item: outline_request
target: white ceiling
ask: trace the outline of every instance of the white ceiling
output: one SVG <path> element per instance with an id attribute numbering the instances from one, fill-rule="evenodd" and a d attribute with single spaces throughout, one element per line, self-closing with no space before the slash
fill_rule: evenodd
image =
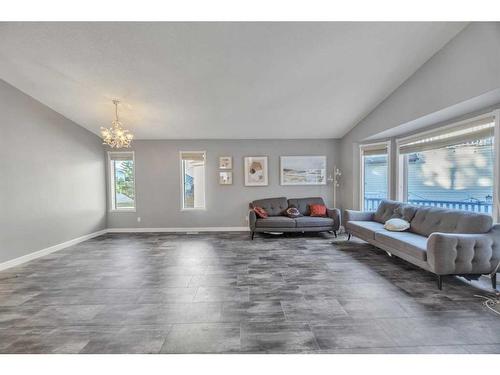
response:
<path id="1" fill-rule="evenodd" d="M 205 139 L 296 138 L 340 138 L 345 134 L 463 28 L 466 23 L 350 23 L 342 22 L 320 23 L 4 23 L 0 24 L 0 77 L 65 116 L 95 133 L 99 132 L 100 126 L 108 126 L 113 117 L 112 97 L 122 99 L 121 117 L 124 124 L 140 139 Z"/>

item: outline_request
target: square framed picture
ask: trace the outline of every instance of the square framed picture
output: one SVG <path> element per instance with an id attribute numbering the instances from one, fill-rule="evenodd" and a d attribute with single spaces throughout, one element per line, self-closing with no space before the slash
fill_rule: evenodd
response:
<path id="1" fill-rule="evenodd" d="M 233 183 L 233 175 L 232 171 L 229 171 L 225 172 L 219 172 L 219 184 L 222 185 L 232 185 Z"/>
<path id="2" fill-rule="evenodd" d="M 252 156 L 250 157 L 244 157 L 244 176 L 245 186 L 268 186 L 268 156 Z"/>
<path id="3" fill-rule="evenodd" d="M 219 157 L 219 169 L 232 169 L 232 157 L 230 156 L 223 156 Z"/>
<path id="4" fill-rule="evenodd" d="M 280 185 L 326 185 L 326 163 L 327 159 L 326 156 L 282 156 L 280 159 Z"/>

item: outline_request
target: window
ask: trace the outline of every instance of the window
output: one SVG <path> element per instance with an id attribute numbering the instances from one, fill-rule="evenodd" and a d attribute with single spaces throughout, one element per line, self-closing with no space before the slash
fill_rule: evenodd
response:
<path id="1" fill-rule="evenodd" d="M 361 176 L 361 208 L 369 211 L 376 210 L 381 200 L 389 198 L 389 142 L 380 143 L 360 146 Z"/>
<path id="2" fill-rule="evenodd" d="M 453 126 L 398 141 L 401 182 L 399 195 L 401 199 L 412 204 L 463 210 L 493 214 L 495 175 L 494 177 L 495 159 L 494 132 L 495 122 L 492 116 L 457 126 Z"/>
<path id="3" fill-rule="evenodd" d="M 186 210 L 191 209 L 205 209 L 205 162 L 206 156 L 205 152 L 197 151 L 192 152 L 180 152 L 181 166 L 181 173 L 182 209 Z"/>
<path id="4" fill-rule="evenodd" d="M 134 152 L 109 152 L 108 154 L 110 178 L 111 202 L 111 210 L 122 211 L 126 211 L 135 210 L 135 173 Z"/>

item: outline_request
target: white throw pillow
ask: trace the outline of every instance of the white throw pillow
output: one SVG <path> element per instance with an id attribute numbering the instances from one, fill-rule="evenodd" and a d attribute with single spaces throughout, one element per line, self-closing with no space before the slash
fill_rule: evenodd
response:
<path id="1" fill-rule="evenodd" d="M 386 230 L 393 231 L 403 231 L 407 230 L 410 226 L 410 223 L 402 219 L 398 218 L 394 218 L 385 222 L 384 227 Z"/>

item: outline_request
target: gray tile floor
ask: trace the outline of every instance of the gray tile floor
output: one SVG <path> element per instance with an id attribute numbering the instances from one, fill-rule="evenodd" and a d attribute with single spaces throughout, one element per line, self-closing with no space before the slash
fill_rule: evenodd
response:
<path id="1" fill-rule="evenodd" d="M 337 240 L 327 234 L 275 236 L 259 235 L 251 242 L 247 233 L 215 233 L 195 235 L 175 234 L 117 234 L 102 236 L 9 270 L 0 272 L 0 353 L 239 353 L 500 353 L 500 318 L 484 308 L 475 294 L 490 294 L 489 279 L 470 283 L 456 277 L 446 280 L 442 291 L 438 290 L 432 275 L 360 241 L 348 241 L 341 235 Z"/>

